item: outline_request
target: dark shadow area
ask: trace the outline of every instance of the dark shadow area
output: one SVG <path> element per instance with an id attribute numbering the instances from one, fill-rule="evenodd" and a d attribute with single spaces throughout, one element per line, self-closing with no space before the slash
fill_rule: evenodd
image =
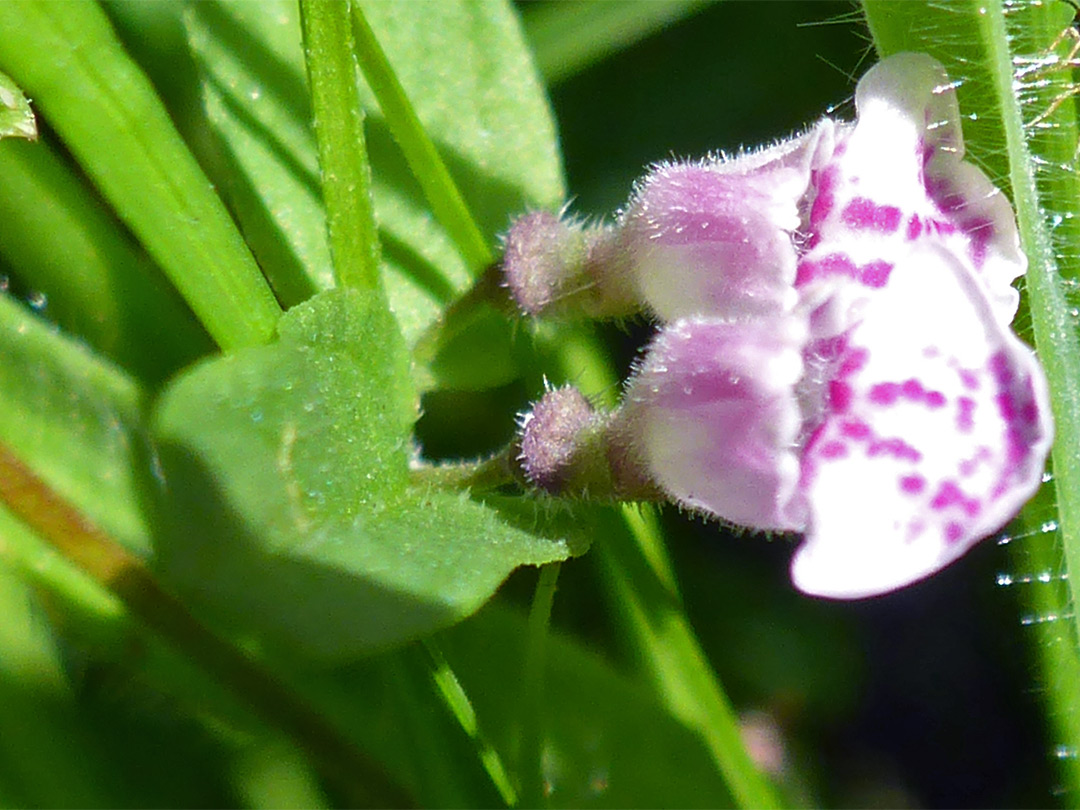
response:
<path id="1" fill-rule="evenodd" d="M 448 624 L 456 614 L 445 605 L 422 602 L 411 594 L 394 591 L 373 581 L 305 559 L 298 548 L 282 548 L 276 552 L 257 539 L 233 510 L 204 463 L 184 446 L 164 442 L 157 448 L 167 485 L 156 506 L 155 566 L 164 584 L 175 591 L 197 614 L 230 637 L 256 640 L 290 657 L 303 656 L 319 661 L 340 661 L 396 643 L 402 638 L 428 631 L 430 627 Z M 319 638 L 312 637 L 312 627 L 320 628 Z M 407 546 L 411 538 L 399 538 Z"/>

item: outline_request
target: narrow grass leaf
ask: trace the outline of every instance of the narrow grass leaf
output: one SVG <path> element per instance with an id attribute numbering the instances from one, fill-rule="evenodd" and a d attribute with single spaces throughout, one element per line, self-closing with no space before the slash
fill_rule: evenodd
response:
<path id="1" fill-rule="evenodd" d="M 366 19 L 361 4 L 352 5 L 352 20 L 357 49 L 357 57 L 367 83 L 374 93 L 391 133 L 401 148 L 414 176 L 420 184 L 436 218 L 449 233 L 474 275 L 478 273 L 492 261 L 492 254 L 439 153 L 423 126 L 384 52 Z"/>
<path id="2" fill-rule="evenodd" d="M 53 144 L 44 139 L 32 144 L 13 140 L 0 143 L 0 256 L 10 269 L 14 288 L 22 290 L 47 318 L 151 385 L 157 385 L 184 365 L 215 349 L 212 341 L 177 292 L 80 175 L 62 158 Z"/>
<path id="3" fill-rule="evenodd" d="M 0 67 L 20 83 L 123 220 L 138 237 L 218 343 L 225 349 L 262 343 L 271 339 L 280 312 L 276 301 L 230 217 L 173 126 L 145 76 L 123 50 L 100 8 L 90 3 L 62 4 L 31 1 L 0 4 Z"/>

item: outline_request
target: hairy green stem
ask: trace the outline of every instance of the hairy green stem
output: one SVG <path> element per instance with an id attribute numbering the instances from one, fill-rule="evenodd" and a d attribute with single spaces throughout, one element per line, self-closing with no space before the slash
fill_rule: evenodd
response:
<path id="1" fill-rule="evenodd" d="M 371 172 L 366 149 L 363 126 L 364 116 L 357 89 L 354 48 L 349 20 L 349 3 L 341 0 L 300 0 L 301 18 L 322 180 L 322 186 L 335 278 L 339 286 L 371 290 L 382 289 L 379 269 L 380 249 L 371 194 Z"/>

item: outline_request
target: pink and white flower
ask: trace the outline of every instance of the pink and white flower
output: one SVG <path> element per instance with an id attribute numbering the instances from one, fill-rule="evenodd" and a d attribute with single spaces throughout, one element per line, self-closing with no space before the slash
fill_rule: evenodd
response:
<path id="1" fill-rule="evenodd" d="M 623 468 L 637 465 L 672 501 L 742 526 L 804 533 L 791 567 L 795 585 L 809 594 L 852 599 L 894 590 L 935 572 L 1011 519 L 1040 483 L 1053 432 L 1045 380 L 1034 354 L 1010 331 L 1019 296 L 1010 283 L 1026 271 L 1010 203 L 978 168 L 966 162 L 955 92 L 941 66 L 923 54 L 898 54 L 876 65 L 858 82 L 856 124 L 822 121 L 809 132 L 772 148 L 738 158 L 658 167 L 641 181 L 620 220 L 603 238 L 613 259 L 608 266 L 662 322 L 607 429 L 609 456 Z"/>

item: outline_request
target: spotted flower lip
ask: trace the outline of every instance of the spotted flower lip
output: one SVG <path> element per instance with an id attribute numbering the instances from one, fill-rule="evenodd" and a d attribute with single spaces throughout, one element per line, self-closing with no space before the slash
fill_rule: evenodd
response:
<path id="1" fill-rule="evenodd" d="M 792 582 L 806 594 L 853 599 L 885 593 L 923 579 L 954 560 L 1010 520 L 1039 486 L 1053 434 L 1045 377 L 1033 353 L 1010 330 L 1019 295 L 1010 284 L 1027 270 L 1010 203 L 980 170 L 966 161 L 955 91 L 942 67 L 927 55 L 908 53 L 888 57 L 864 75 L 856 89 L 857 121 L 852 125 L 826 119 L 786 142 L 735 158 L 658 166 L 639 182 L 617 223 L 603 232 L 609 261 L 593 261 L 591 273 L 602 279 L 606 270 L 619 277 L 622 293 L 659 318 L 659 330 L 628 382 L 621 406 L 603 422 L 609 459 L 617 459 L 622 479 L 635 467 L 669 499 L 696 511 L 751 528 L 804 534 L 792 562 Z"/>

